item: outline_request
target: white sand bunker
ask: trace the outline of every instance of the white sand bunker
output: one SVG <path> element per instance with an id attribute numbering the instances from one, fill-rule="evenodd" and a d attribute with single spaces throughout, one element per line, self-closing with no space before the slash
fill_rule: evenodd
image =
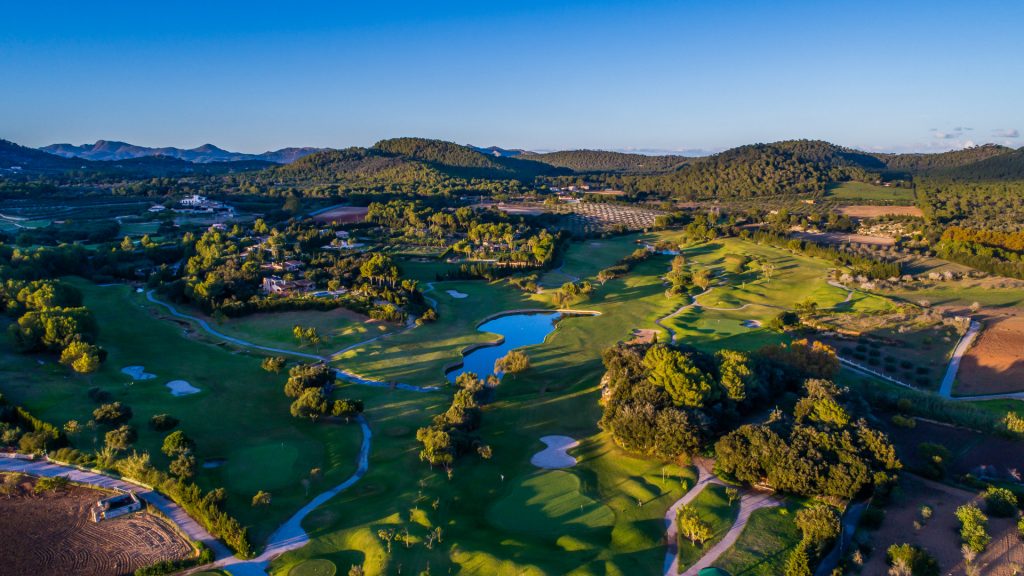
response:
<path id="1" fill-rule="evenodd" d="M 757 320 L 750 319 L 744 320 L 741 324 L 743 327 L 752 329 L 761 327 L 762 323 Z"/>
<path id="2" fill-rule="evenodd" d="M 174 380 L 167 383 L 166 386 L 170 389 L 172 396 L 184 396 L 194 394 L 200 392 L 200 389 L 193 386 L 188 382 L 183 380 Z"/>
<path id="3" fill-rule="evenodd" d="M 148 380 L 157 377 L 155 375 L 144 371 L 144 366 L 138 365 L 140 366 L 127 366 L 121 369 L 121 372 L 129 376 L 134 380 Z"/>
<path id="4" fill-rule="evenodd" d="M 452 298 L 461 299 L 467 298 L 468 294 L 462 293 L 456 290 L 446 290 L 447 294 L 449 294 Z"/>
<path id="5" fill-rule="evenodd" d="M 530 463 L 537 467 L 547 469 L 553 469 L 568 468 L 573 466 L 577 463 L 577 459 L 567 454 L 567 450 L 578 446 L 579 442 L 571 437 L 558 435 L 550 435 L 539 438 L 547 447 L 543 450 L 533 455 Z"/>

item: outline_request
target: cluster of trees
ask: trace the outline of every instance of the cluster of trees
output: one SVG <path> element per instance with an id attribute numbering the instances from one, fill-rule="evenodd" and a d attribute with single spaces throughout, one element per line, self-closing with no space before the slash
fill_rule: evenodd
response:
<path id="1" fill-rule="evenodd" d="M 386 232 L 388 240 L 392 243 L 433 246 L 449 248 L 452 252 L 469 258 L 494 260 L 502 264 L 515 264 L 534 267 L 548 266 L 554 256 L 560 239 L 545 229 L 529 225 L 523 217 L 515 218 L 497 209 L 477 210 L 467 207 L 452 208 L 414 200 L 393 200 L 386 203 L 370 203 L 366 220 L 382 227 L 381 233 Z"/>
<path id="2" fill-rule="evenodd" d="M 901 276 L 901 267 L 898 262 L 887 262 L 849 251 L 837 246 L 822 245 L 808 240 L 797 239 L 766 230 L 759 230 L 752 233 L 745 229 L 739 234 L 742 238 L 751 240 L 759 244 L 764 244 L 786 249 L 806 255 L 831 261 L 839 265 L 850 267 L 854 273 L 875 279 L 885 279 Z"/>
<path id="3" fill-rule="evenodd" d="M 785 576 L 811 576 L 813 572 L 810 567 L 816 566 L 821 559 L 841 532 L 841 518 L 838 510 L 827 504 L 818 502 L 796 512 L 796 524 L 801 532 L 801 540 L 788 556 L 785 568 Z"/>
<path id="4" fill-rule="evenodd" d="M 95 372 L 107 354 L 95 344 L 98 333 L 98 326 L 92 313 L 82 305 L 82 295 L 76 288 L 62 281 L 49 279 L 28 281 L 9 279 L 0 284 L 0 310 L 18 319 L 7 328 L 16 348 L 23 353 L 48 352 L 58 354 L 61 362 L 80 374 Z"/>
<path id="5" fill-rule="evenodd" d="M 475 450 L 484 458 L 489 458 L 491 453 L 490 447 L 484 444 L 476 432 L 480 425 L 482 414 L 481 407 L 489 397 L 492 389 L 498 383 L 493 375 L 486 381 L 480 379 L 473 372 L 465 372 L 457 378 L 455 384 L 458 389 L 447 411 L 434 417 L 431 424 L 417 430 L 416 437 L 421 444 L 420 459 L 427 462 L 432 466 L 441 466 L 451 473 L 453 464 L 458 457 Z"/>
<path id="6" fill-rule="evenodd" d="M 968 229 L 954 226 L 946 229 L 935 247 L 936 252 L 939 257 L 957 262 L 993 274 L 1024 279 L 1024 232 L 1002 232 L 991 230 L 982 230 Z"/>
<path id="7" fill-rule="evenodd" d="M 610 280 L 624 276 L 630 272 L 636 265 L 650 258 L 654 253 L 644 248 L 638 248 L 614 265 L 599 271 L 596 278 L 602 284 Z"/>
<path id="8" fill-rule="evenodd" d="M 771 396 L 776 382 L 770 370 L 745 353 L 726 350 L 710 356 L 691 349 L 680 349 L 661 344 L 651 346 L 620 344 L 603 352 L 603 360 L 607 370 L 604 380 L 606 388 L 602 396 L 603 414 L 600 423 L 618 445 L 631 452 L 666 459 L 701 453 L 715 436 L 764 399 Z"/>
<path id="9" fill-rule="evenodd" d="M 846 401 L 847 391 L 827 380 L 809 379 L 804 383 L 805 391 L 789 416 L 777 410 L 764 423 L 744 425 L 720 438 L 715 446 L 716 470 L 723 475 L 745 483 L 768 486 L 780 491 L 808 496 L 826 496 L 849 499 L 871 486 L 889 486 L 901 466 L 894 449 L 885 434 L 870 427 L 865 420 L 854 415 L 852 406 Z"/>
<path id="10" fill-rule="evenodd" d="M 997 182 L 960 182 L 945 180 L 924 179 L 916 184 L 917 203 L 922 209 L 927 221 L 941 227 L 953 225 L 976 230 L 989 230 L 1003 232 L 1018 232 L 1024 229 L 1024 177 L 1017 181 Z"/>
<path id="11" fill-rule="evenodd" d="M 67 439 L 64 433 L 54 426 L 37 418 L 21 406 L 11 405 L 0 393 L 0 446 L 17 448 L 23 452 L 29 453 L 40 452 L 60 447 L 67 443 Z"/>
<path id="12" fill-rule="evenodd" d="M 364 406 L 362 400 L 344 399 L 331 399 L 337 373 L 329 366 L 322 363 L 297 365 L 289 369 L 289 376 L 284 388 L 285 395 L 294 399 L 290 407 L 290 412 L 293 417 L 315 420 L 327 416 L 349 419 L 363 412 Z"/>
<path id="13" fill-rule="evenodd" d="M 520 158 L 533 160 L 583 173 L 596 172 L 613 172 L 617 173 L 646 174 L 667 172 L 689 162 L 689 158 L 677 155 L 662 155 L 658 156 L 598 150 L 571 150 L 545 153 L 528 152 L 521 154 Z M 577 185 L 586 184 L 580 177 L 564 176 L 550 179 L 554 183 L 565 185 L 566 182 Z"/>

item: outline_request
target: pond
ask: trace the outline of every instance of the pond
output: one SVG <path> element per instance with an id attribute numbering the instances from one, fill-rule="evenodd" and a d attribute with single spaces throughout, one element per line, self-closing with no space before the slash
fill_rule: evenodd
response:
<path id="1" fill-rule="evenodd" d="M 512 313 L 489 320 L 477 326 L 479 331 L 498 334 L 503 337 L 503 341 L 496 345 L 484 345 L 473 349 L 464 355 L 463 364 L 448 371 L 446 375 L 450 382 L 454 382 L 461 373 L 472 372 L 482 378 L 494 373 L 494 364 L 511 350 L 542 343 L 555 328 L 558 321 L 568 315 L 578 315 L 555 312 L 531 312 L 529 313 Z"/>

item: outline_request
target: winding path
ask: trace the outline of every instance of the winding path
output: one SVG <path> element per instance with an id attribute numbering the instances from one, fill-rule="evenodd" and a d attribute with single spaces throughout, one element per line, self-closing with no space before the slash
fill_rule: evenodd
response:
<path id="1" fill-rule="evenodd" d="M 698 298 L 710 292 L 715 287 L 709 287 L 703 292 L 692 297 L 690 302 L 681 306 L 674 311 L 655 320 L 654 323 L 658 326 L 666 331 L 670 334 L 672 343 L 676 343 L 677 334 L 676 332 L 662 323 L 662 322 L 670 319 L 680 314 L 691 307 L 698 306 L 697 299 Z"/>
<path id="2" fill-rule="evenodd" d="M 724 553 L 733 546 L 747 524 L 752 513 L 761 508 L 780 506 L 781 502 L 770 493 L 747 490 L 743 490 L 739 502 L 739 510 L 735 522 L 721 539 L 703 554 L 699 560 L 684 572 L 682 576 L 696 576 L 700 570 L 709 567 Z M 697 463 L 698 479 L 694 486 L 668 509 L 665 515 L 667 548 L 663 569 L 664 576 L 679 576 L 677 513 L 679 509 L 693 500 L 707 487 L 713 484 L 725 485 L 722 481 L 706 468 L 706 463 Z"/>
<path id="3" fill-rule="evenodd" d="M 148 487 L 99 473 L 42 460 L 27 460 L 11 458 L 0 458 L 0 470 L 11 472 L 19 472 L 35 476 L 46 477 L 64 476 L 75 482 L 103 487 L 109 489 L 125 491 L 131 490 L 150 505 L 159 510 L 174 522 L 191 540 L 204 543 L 213 553 L 216 559 L 223 559 L 231 556 L 229 549 L 192 518 L 179 506 L 171 500 Z"/>
<path id="4" fill-rule="evenodd" d="M 317 355 L 285 349 L 265 346 L 227 335 L 215 329 L 204 319 L 180 312 L 172 305 L 154 297 L 154 291 L 151 290 L 145 294 L 148 300 L 167 309 L 172 316 L 193 322 L 209 334 L 242 347 L 308 359 L 320 362 L 329 363 L 345 352 L 376 340 L 404 332 L 416 327 L 415 322 L 410 322 L 406 328 L 398 332 L 383 334 L 354 344 L 328 356 Z M 407 384 L 386 382 L 369 379 L 341 368 L 334 368 L 335 372 L 339 378 L 349 383 L 373 387 L 398 389 L 413 392 L 431 392 L 439 390 L 439 386 L 421 387 Z"/>

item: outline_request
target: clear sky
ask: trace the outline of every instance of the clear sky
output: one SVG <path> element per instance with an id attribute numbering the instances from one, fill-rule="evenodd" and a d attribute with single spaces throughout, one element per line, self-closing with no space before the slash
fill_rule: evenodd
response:
<path id="1" fill-rule="evenodd" d="M 363 146 L 385 137 L 424 136 L 471 144 L 544 149 L 589 148 L 657 150 L 715 150 L 746 143 L 816 137 L 867 149 L 900 150 L 948 149 L 985 141 L 1024 146 L 1024 5 L 1024 1 L 713 1 L 699 2 L 539 1 L 217 2 L 7 2 L 0 11 L 0 136 L 29 146 L 119 139 L 142 145 L 191 147 L 210 142 L 228 149 L 254 153 L 285 146 Z"/>

